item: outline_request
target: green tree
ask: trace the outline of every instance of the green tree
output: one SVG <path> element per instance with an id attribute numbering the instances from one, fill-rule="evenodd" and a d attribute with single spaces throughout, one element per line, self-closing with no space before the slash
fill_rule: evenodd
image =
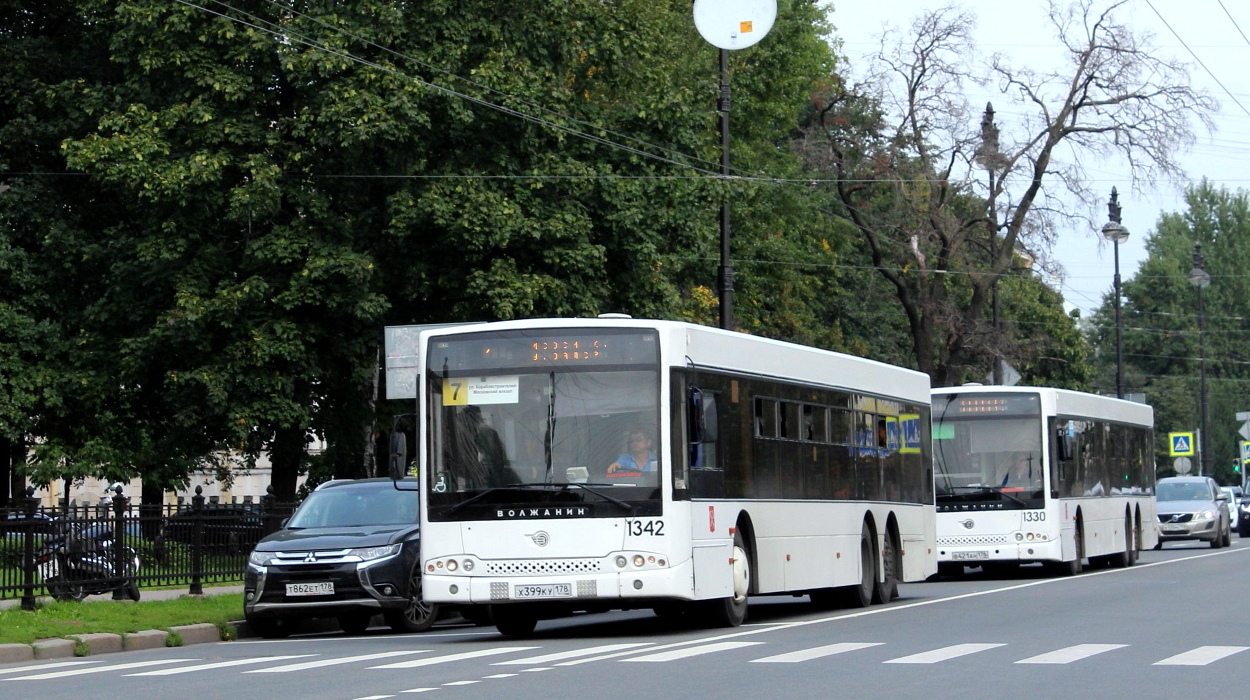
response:
<path id="1" fill-rule="evenodd" d="M 1177 149 L 1192 140 L 1191 120 L 1206 120 L 1215 103 L 1191 87 L 1182 65 L 1165 59 L 1114 17 L 1123 4 L 1082 0 L 1063 7 L 1052 2 L 1050 17 L 1069 64 L 1050 75 L 1012 67 L 997 55 L 984 71 L 974 63 L 970 32 L 974 17 L 949 7 L 921 14 L 906 37 L 888 37 L 865 68 L 863 85 L 836 84 L 806 123 L 809 161 L 832 179 L 830 199 L 854 225 L 877 270 L 889 284 L 908 321 L 916 365 L 941 387 L 962 381 L 988 357 L 1011 357 L 1009 344 L 992 328 L 992 299 L 1004 276 L 1010 274 L 1018 255 L 1043 256 L 1054 233 L 1056 220 L 1047 211 L 1066 211 L 1061 198 L 1069 192 L 1088 197 L 1078 160 L 1064 162 L 1065 152 L 1126 157 L 1138 179 L 1177 171 Z M 1017 125 L 999 126 L 989 105 L 978 119 L 962 95 L 966 79 L 998 85 L 1011 109 L 1031 114 Z"/>
<path id="2" fill-rule="evenodd" d="M 27 275 L 51 298 L 12 323 L 57 321 L 28 354 L 49 369 L 51 398 L 27 402 L 40 423 L 11 429 L 40 438 L 35 471 L 45 477 L 112 470 L 142 474 L 158 490 L 184 481 L 189 469 L 217 457 L 223 475 L 269 450 L 278 498 L 293 497 L 296 474 L 309 466 L 304 447 L 313 435 L 326 439 L 322 473 L 356 477 L 368 473 L 381 328 L 385 324 L 593 314 L 611 310 L 650 316 L 702 316 L 715 267 L 717 201 L 734 197 L 736 256 L 762 262 L 741 266 L 741 328 L 833 343 L 836 331 L 813 323 L 822 288 L 783 263 L 820 259 L 826 252 L 805 190 L 749 180 L 721 183 L 716 174 L 715 51 L 696 36 L 686 2 L 425 2 L 416 7 L 377 0 L 174 4 L 165 0 L 17 2 L 10 58 L 54 56 L 47 67 L 22 67 L 4 78 L 5 95 L 24 95 L 5 126 L 4 168 L 42 175 L 13 181 L 16 206 L 6 209 L 23 260 L 45 260 Z M 781 2 L 776 26 L 766 43 L 734 55 L 734 158 L 744 172 L 785 176 L 799 171 L 794 157 L 779 148 L 812 86 L 832 68 L 822 10 L 809 0 Z M 45 207 L 46 223 L 30 215 Z"/>
<path id="3" fill-rule="evenodd" d="M 1143 388 L 1148 402 L 1155 406 L 1161 468 L 1169 468 L 1165 439 L 1167 433 L 1198 430 L 1201 424 L 1200 373 L 1204 356 L 1206 363 L 1209 424 L 1207 442 L 1213 474 L 1226 484 L 1241 480 L 1232 475 L 1231 462 L 1239 456 L 1236 413 L 1250 409 L 1243 397 L 1250 382 L 1250 351 L 1245 348 L 1250 335 L 1250 281 L 1243 272 L 1250 263 L 1250 197 L 1243 191 L 1230 192 L 1204 181 L 1186 190 L 1187 211 L 1163 214 L 1146 242 L 1147 257 L 1133 278 L 1122 284 L 1125 302 L 1122 311 L 1123 338 L 1126 385 Z M 1090 341 L 1101 348 L 1112 348 L 1101 353 L 1103 386 L 1114 365 L 1114 324 L 1109 297 L 1091 322 Z M 1195 265 L 1195 245 L 1199 245 L 1204 267 L 1211 277 L 1210 286 L 1202 290 L 1203 332 L 1199 333 L 1198 291 L 1187 278 Z"/>

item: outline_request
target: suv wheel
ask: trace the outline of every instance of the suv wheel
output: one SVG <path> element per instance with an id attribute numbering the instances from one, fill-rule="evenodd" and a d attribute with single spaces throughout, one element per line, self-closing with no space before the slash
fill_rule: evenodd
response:
<path id="1" fill-rule="evenodd" d="M 407 593 L 407 604 L 404 609 L 386 611 L 385 618 L 388 625 L 397 632 L 423 632 L 429 629 L 435 622 L 439 614 L 439 605 L 425 602 L 422 597 L 422 578 L 418 564 L 412 571 Z"/>

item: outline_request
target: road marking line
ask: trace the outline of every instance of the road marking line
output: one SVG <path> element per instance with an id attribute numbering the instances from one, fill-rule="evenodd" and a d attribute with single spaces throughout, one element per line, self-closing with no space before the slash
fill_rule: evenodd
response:
<path id="1" fill-rule="evenodd" d="M 752 663 L 795 663 L 881 645 L 884 643 L 838 643 L 829 645 L 756 659 L 752 660 Z"/>
<path id="2" fill-rule="evenodd" d="M 1229 656 L 1245 651 L 1250 647 L 1240 646 L 1204 646 L 1158 661 L 1154 665 L 1204 666 Z"/>
<path id="3" fill-rule="evenodd" d="M 100 666 L 88 668 L 82 668 L 3 679 L 5 681 L 36 680 L 54 679 L 87 674 L 117 671 L 150 666 L 192 661 L 196 661 L 200 659 L 167 659 L 159 660 L 121 664 L 109 666 Z"/>
<path id="4" fill-rule="evenodd" d="M 709 644 L 690 648 L 676 649 L 664 652 L 623 659 L 622 662 L 665 662 L 683 659 L 695 656 L 708 654 L 762 644 L 762 642 L 719 642 L 721 643 Z"/>
<path id="5" fill-rule="evenodd" d="M 327 659 L 286 665 L 263 669 L 257 669 L 243 672 L 248 674 L 261 673 L 287 673 L 329 666 L 414 654 L 427 653 L 431 650 L 418 650 L 412 651 L 404 650 L 345 657 Z"/>
<path id="6" fill-rule="evenodd" d="M 493 648 L 472 652 L 467 652 L 411 661 L 369 667 L 370 670 L 379 669 L 400 669 L 413 668 L 482 657 L 541 648 L 539 647 L 526 646 L 522 647 L 507 647 Z"/>
<path id="7" fill-rule="evenodd" d="M 1128 646 L 1124 644 L 1079 644 L 1017 661 L 1014 663 L 1021 664 L 1067 664 L 1103 653 Z"/>
<path id="8" fill-rule="evenodd" d="M 86 664 L 95 664 L 102 663 L 102 661 L 69 661 L 44 664 L 38 664 L 4 669 L 0 670 L 0 675 L 25 672 L 36 670 L 46 671 L 51 669 L 78 666 Z"/>
<path id="9" fill-rule="evenodd" d="M 931 664 L 1004 646 L 1006 644 L 991 643 L 987 644 L 959 644 L 885 661 L 884 663 L 913 664 Z"/>
<path id="10" fill-rule="evenodd" d="M 497 662 L 492 665 L 513 665 L 546 664 L 551 662 L 603 653 L 609 653 L 615 651 L 646 646 L 652 646 L 652 643 L 622 643 L 593 647 L 585 649 L 562 652 Z"/>
<path id="11" fill-rule="evenodd" d="M 147 676 L 163 676 L 202 671 L 213 669 L 278 661 L 315 656 L 317 654 L 302 654 L 298 655 L 289 655 L 241 659 L 182 667 L 130 674 L 126 677 Z"/>

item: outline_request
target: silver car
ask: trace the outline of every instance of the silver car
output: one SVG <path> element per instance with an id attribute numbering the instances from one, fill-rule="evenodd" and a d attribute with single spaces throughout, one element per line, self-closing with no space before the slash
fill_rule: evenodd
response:
<path id="1" fill-rule="evenodd" d="M 1160 479 L 1156 485 L 1158 543 L 1155 548 L 1159 550 L 1164 542 L 1182 540 L 1202 540 L 1210 542 L 1213 549 L 1231 545 L 1231 521 L 1228 508 L 1228 499 L 1213 478 L 1202 476 L 1179 476 Z"/>

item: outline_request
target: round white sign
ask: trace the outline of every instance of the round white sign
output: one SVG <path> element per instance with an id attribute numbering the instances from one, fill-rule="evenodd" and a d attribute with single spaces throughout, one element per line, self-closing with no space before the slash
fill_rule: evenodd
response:
<path id="1" fill-rule="evenodd" d="M 696 27 L 703 38 L 717 48 L 729 50 L 746 48 L 757 43 L 770 31 L 776 18 L 776 0 L 694 0 L 693 14 Z"/>
<path id="2" fill-rule="evenodd" d="M 1192 468 L 1192 463 L 1190 457 L 1176 457 L 1173 466 L 1177 474 L 1184 475 L 1189 474 Z"/>

